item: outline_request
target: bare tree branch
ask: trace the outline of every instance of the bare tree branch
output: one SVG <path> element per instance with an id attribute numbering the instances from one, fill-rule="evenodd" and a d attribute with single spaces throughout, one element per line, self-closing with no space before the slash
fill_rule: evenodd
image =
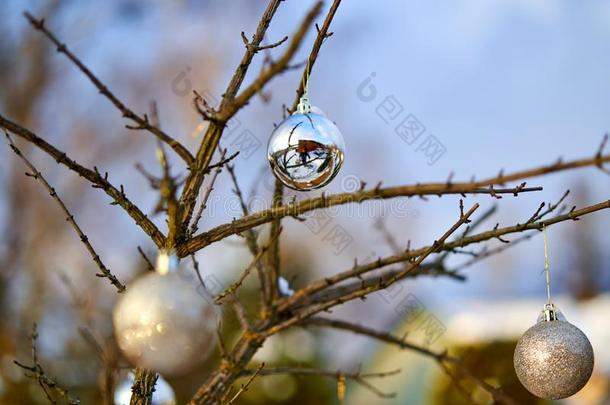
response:
<path id="1" fill-rule="evenodd" d="M 37 180 L 46 188 L 50 195 L 58 204 L 66 216 L 66 220 L 71 224 L 94 261 L 101 271 L 95 275 L 99 277 L 107 278 L 116 289 L 120 293 L 124 291 L 125 287 L 112 273 L 104 264 L 99 256 L 89 241 L 89 239 L 77 223 L 73 215 L 68 209 L 63 201 L 59 196 L 54 188 L 50 185 L 42 174 L 20 151 L 13 142 L 8 133 L 6 133 L 6 137 L 11 148 L 16 155 L 22 160 L 32 173 L 26 173 L 26 175 Z"/>
<path id="2" fill-rule="evenodd" d="M 311 299 L 313 294 L 347 279 L 354 278 L 359 278 L 364 274 L 383 267 L 417 258 L 429 251 L 434 245 L 407 251 L 400 254 L 378 259 L 372 262 L 355 267 L 351 269 L 311 283 L 305 287 L 296 291 L 293 295 L 284 299 L 278 306 L 278 310 L 283 311 L 303 299 Z M 547 220 L 531 223 L 519 224 L 502 228 L 498 228 L 485 232 L 465 237 L 436 246 L 437 252 L 450 250 L 496 238 L 507 234 L 523 232 L 529 230 L 538 230 L 560 222 L 576 220 L 580 217 L 597 211 L 610 208 L 610 200 L 577 210 L 575 209 L 566 214 L 556 216 Z M 381 284 L 386 285 L 387 281 L 382 279 Z M 345 298 L 341 296 L 334 300 L 341 300 Z M 357 293 L 357 291 L 346 295 L 350 296 Z M 366 286 L 367 290 L 374 287 Z"/>
<path id="3" fill-rule="evenodd" d="M 268 245 L 259 250 L 255 257 L 254 257 L 250 263 L 244 270 L 238 280 L 225 290 L 217 295 L 214 299 L 216 303 L 221 303 L 225 297 L 230 295 L 234 295 L 241 286 L 251 271 L 258 263 L 269 248 L 279 236 L 281 232 L 281 228 L 279 232 L 270 240 L 269 245 Z"/>
<path id="4" fill-rule="evenodd" d="M 497 176 L 483 180 L 466 183 L 423 183 L 414 185 L 383 188 L 376 187 L 372 189 L 348 193 L 341 193 L 328 196 L 323 195 L 319 197 L 264 210 L 236 220 L 229 224 L 222 225 L 196 236 L 177 249 L 180 256 L 184 256 L 189 254 L 226 237 L 269 222 L 277 218 L 301 215 L 312 210 L 350 203 L 360 203 L 364 201 L 404 197 L 459 194 L 463 196 L 467 194 L 488 194 L 492 196 L 497 196 L 501 194 L 518 194 L 522 192 L 539 191 L 541 187 L 525 188 L 525 182 L 515 188 L 503 189 L 494 189 L 493 186 L 504 184 L 509 181 L 515 181 L 538 176 L 582 167 L 595 166 L 604 163 L 610 162 L 610 155 L 588 158 L 564 162 L 559 160 L 553 164 L 517 172 L 507 175 L 501 173 Z"/>
<path id="5" fill-rule="evenodd" d="M 72 397 L 67 390 L 63 388 L 52 378 L 47 375 L 38 360 L 37 348 L 36 343 L 38 337 L 37 326 L 35 323 L 32 330 L 31 340 L 32 366 L 28 366 L 19 362 L 14 359 L 14 364 L 26 371 L 26 376 L 36 380 L 44 392 L 49 402 L 53 404 L 57 404 L 57 402 L 50 393 L 53 392 L 65 400 L 71 405 L 76 405 L 81 404 L 79 400 Z"/>
<path id="6" fill-rule="evenodd" d="M 203 182 L 203 178 L 208 167 L 222 135 L 226 122 L 219 120 L 212 120 L 210 123 L 197 152 L 191 173 L 187 179 L 179 201 L 183 207 L 182 212 L 182 224 L 189 224 L 196 200 L 196 197 Z M 251 46 L 247 46 L 244 54 L 223 96 L 219 109 L 221 111 L 227 107 L 232 101 L 239 90 L 254 56 L 263 39 L 272 19 L 282 0 L 270 0 L 264 13 L 250 42 Z"/>
<path id="7" fill-rule="evenodd" d="M 304 86 L 315 64 L 322 45 L 327 37 L 333 34 L 328 32 L 337 10 L 341 3 L 341 0 L 334 0 L 329 10 L 321 27 L 316 26 L 318 33 L 309 55 L 305 69 L 303 70 L 301 79 L 297 88 L 295 97 L 290 112 L 295 111 L 300 99 L 304 91 Z"/>
<path id="8" fill-rule="evenodd" d="M 319 0 L 312 8 L 306 16 L 298 29 L 293 36 L 288 46 L 281 57 L 266 69 L 247 87 L 239 94 L 235 98 L 231 103 L 226 104 L 226 108 L 221 108 L 221 119 L 227 120 L 231 117 L 241 108 L 248 103 L 251 98 L 261 90 L 273 78 L 284 71 L 300 46 L 309 28 L 320 11 L 323 3 Z"/>
<path id="9" fill-rule="evenodd" d="M 378 378 L 383 378 L 396 375 L 402 370 L 394 370 L 387 372 L 376 372 L 368 373 L 354 372 L 334 371 L 321 369 L 292 367 L 277 367 L 258 370 L 243 370 L 241 375 L 252 375 L 258 371 L 258 375 L 262 377 L 271 375 L 286 374 L 303 376 L 306 375 L 320 376 L 332 378 L 338 380 L 342 378 L 354 380 L 378 396 L 385 399 L 394 398 L 397 393 L 385 393 L 376 388 L 366 381 L 367 379 Z"/>
<path id="10" fill-rule="evenodd" d="M 152 221 L 134 204 L 127 197 L 122 186 L 118 189 L 108 181 L 107 173 L 103 177 L 96 169 L 92 170 L 81 165 L 71 158 L 66 154 L 27 129 L 7 119 L 0 115 L 0 126 L 17 136 L 30 142 L 55 159 L 57 163 L 62 164 L 82 177 L 92 183 L 95 188 L 101 189 L 113 199 L 113 205 L 119 205 L 125 210 L 153 241 L 159 247 L 165 246 L 165 238 Z"/>
<path id="11" fill-rule="evenodd" d="M 138 368 L 135 372 L 134 382 L 132 386 L 132 395 L 130 401 L 130 405 L 153 405 L 152 397 L 155 390 L 155 385 L 158 378 L 157 374 L 148 370 Z"/>
<path id="12" fill-rule="evenodd" d="M 419 267 L 422 262 L 431 254 L 440 251 L 446 239 L 450 236 L 463 224 L 468 222 L 471 215 L 478 209 L 479 205 L 475 203 L 466 213 L 462 214 L 458 220 L 437 240 L 431 245 L 421 252 L 417 259 L 413 261 L 409 267 L 402 270 L 388 280 L 384 280 L 374 285 L 368 286 L 336 299 L 307 307 L 288 319 L 277 324 L 265 331 L 266 336 L 269 336 L 296 324 L 302 320 L 310 317 L 315 314 L 354 299 L 363 297 L 373 292 L 386 288 L 400 280 L 408 274 Z M 306 288 L 297 291 L 278 307 L 280 311 L 288 307 L 288 302 L 297 302 L 318 291 L 314 288 L 305 287 Z M 318 286 L 318 283 L 312 283 L 311 286 L 315 285 Z M 327 282 L 326 286 L 332 284 Z"/>
<path id="13" fill-rule="evenodd" d="M 389 333 L 375 330 L 368 327 L 340 320 L 317 317 L 305 320 L 303 326 L 311 326 L 328 327 L 351 332 L 356 334 L 370 337 L 383 342 L 397 346 L 402 349 L 407 349 L 418 353 L 433 359 L 441 366 L 448 364 L 455 366 L 468 376 L 478 385 L 490 394 L 495 401 L 500 404 L 513 405 L 518 403 L 511 398 L 503 393 L 501 389 L 491 386 L 483 380 L 475 376 L 468 368 L 464 366 L 461 359 L 455 357 L 449 356 L 446 351 L 440 352 L 435 352 L 429 349 L 409 342 L 404 338 L 397 337 Z"/>
<path id="14" fill-rule="evenodd" d="M 213 243 L 232 235 L 241 233 L 247 230 L 270 222 L 276 219 L 290 216 L 295 217 L 314 210 L 351 203 L 359 203 L 371 200 L 380 200 L 401 197 L 407 197 L 427 195 L 444 195 L 455 194 L 459 195 L 472 194 L 487 194 L 491 195 L 508 194 L 518 194 L 524 192 L 541 191 L 541 187 L 528 188 L 520 186 L 514 188 L 502 189 L 482 188 L 468 183 L 463 184 L 454 184 L 449 190 L 445 184 L 439 185 L 425 185 L 403 186 L 383 188 L 376 188 L 355 192 L 349 192 L 320 197 L 294 202 L 254 213 L 217 227 L 196 236 L 177 248 L 178 255 L 184 256 L 201 249 Z"/>
<path id="15" fill-rule="evenodd" d="M 226 405 L 230 405 L 234 403 L 243 392 L 246 392 L 249 386 L 261 371 L 264 368 L 265 364 L 263 361 L 256 370 L 255 369 L 253 373 L 251 373 L 250 377 L 245 384 L 242 384 L 242 385 L 238 391 L 226 404 Z"/>
<path id="16" fill-rule="evenodd" d="M 57 46 L 57 52 L 62 53 L 82 71 L 102 94 L 121 112 L 123 117 L 127 118 L 135 122 L 138 126 L 126 126 L 131 129 L 141 129 L 146 130 L 155 135 L 158 139 L 167 144 L 190 166 L 194 159 L 190 152 L 180 143 L 156 126 L 152 124 L 146 114 L 142 117 L 136 114 L 115 96 L 80 60 L 50 31 L 46 28 L 44 19 L 37 19 L 28 12 L 23 14 L 33 27 L 43 33 L 53 44 Z"/>

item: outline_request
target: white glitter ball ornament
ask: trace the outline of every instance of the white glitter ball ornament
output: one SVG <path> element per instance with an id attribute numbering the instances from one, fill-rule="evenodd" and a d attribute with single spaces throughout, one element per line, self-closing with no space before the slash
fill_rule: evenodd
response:
<path id="1" fill-rule="evenodd" d="M 178 260 L 175 255 L 161 252 L 158 258 L 156 271 L 143 276 L 132 283 L 118 301 L 113 312 L 113 320 L 116 339 L 119 347 L 125 356 L 133 365 L 153 370 L 165 376 L 172 376 L 184 374 L 203 362 L 208 356 L 215 345 L 217 318 L 216 309 L 210 295 L 195 278 L 178 270 Z"/>
<path id="2" fill-rule="evenodd" d="M 328 184 L 338 173 L 343 163 L 345 148 L 343 137 L 336 125 L 317 108 L 310 105 L 306 95 L 301 98 L 296 112 L 286 119 L 273 131 L 268 144 L 268 161 L 275 176 L 285 185 L 295 190 L 306 191 L 322 187 Z"/>
<path id="3" fill-rule="evenodd" d="M 592 373 L 594 362 L 594 356 L 592 347 L 588 339 L 580 329 L 565 320 L 564 316 L 551 304 L 547 304 L 536 324 L 525 332 L 519 340 L 514 353 L 514 365 L 516 373 L 520 381 L 526 389 L 536 396 L 547 399 L 561 399 L 573 395 L 585 386 Z"/>

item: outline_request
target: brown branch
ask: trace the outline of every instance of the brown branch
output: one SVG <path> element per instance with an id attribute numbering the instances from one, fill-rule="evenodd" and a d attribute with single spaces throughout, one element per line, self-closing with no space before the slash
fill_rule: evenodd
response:
<path id="1" fill-rule="evenodd" d="M 403 252 L 402 254 L 385 257 L 372 262 L 355 267 L 351 269 L 314 282 L 299 290 L 278 305 L 279 310 L 285 310 L 289 307 L 305 297 L 312 298 L 312 294 L 350 278 L 359 278 L 364 274 L 386 266 L 411 260 L 425 253 L 433 246 Z M 520 224 L 502 228 L 495 228 L 489 231 L 461 238 L 441 245 L 437 247 L 439 252 L 454 249 L 500 237 L 507 234 L 518 233 L 530 230 L 539 230 L 560 222 L 576 220 L 580 217 L 601 210 L 610 208 L 610 200 L 577 210 L 575 209 L 565 214 L 556 216 L 547 220 L 532 223 Z M 336 300 L 342 300 L 344 296 L 340 295 Z M 382 280 L 383 285 L 388 281 Z M 355 293 L 351 291 L 348 296 Z"/>
<path id="2" fill-rule="evenodd" d="M 252 59 L 257 52 L 274 15 L 282 0 L 270 0 L 259 22 L 255 33 L 252 37 L 252 39 L 246 47 L 246 51 L 235 72 L 223 96 L 220 108 L 223 109 L 226 104 L 232 102 L 240 88 L 243 81 L 250 66 Z"/>
<path id="3" fill-rule="evenodd" d="M 13 142 L 9 134 L 5 133 L 10 147 L 15 154 L 22 160 L 32 173 L 26 173 L 27 176 L 39 181 L 47 190 L 52 198 L 56 201 L 66 216 L 66 221 L 68 221 L 76 232 L 94 261 L 100 270 L 100 273 L 96 273 L 96 276 L 108 279 L 113 286 L 115 286 L 119 293 L 124 291 L 125 287 L 112 273 L 105 265 L 89 241 L 89 239 L 77 223 L 74 217 L 56 191 L 47 181 L 40 171 L 25 157 Z"/>
<path id="4" fill-rule="evenodd" d="M 182 229 L 180 219 L 181 208 L 177 201 L 176 196 L 178 185 L 177 179 L 171 176 L 170 167 L 163 148 L 161 144 L 158 145 L 158 158 L 163 170 L 163 176 L 160 182 L 160 201 L 158 209 L 165 207 L 167 214 L 167 220 L 168 230 L 165 248 L 169 249 L 173 249 L 182 235 L 181 231 Z"/>
<path id="5" fill-rule="evenodd" d="M 226 121 L 216 119 L 211 121 L 203 138 L 196 155 L 193 165 L 193 169 L 186 181 L 180 200 L 181 205 L 183 205 L 182 220 L 183 225 L 189 223 L 192 215 L 197 196 L 201 187 L 206 172 L 222 135 Z M 220 112 L 233 102 L 235 96 L 239 90 L 254 56 L 263 39 L 271 21 L 282 0 L 270 0 L 264 13 L 250 42 L 250 46 L 246 47 L 246 50 L 222 98 L 219 109 Z"/>
<path id="6" fill-rule="evenodd" d="M 527 191 L 537 191 L 541 188 L 526 189 L 523 185 L 510 189 L 493 189 L 493 185 L 499 185 L 504 183 L 577 168 L 599 165 L 610 161 L 610 155 L 588 158 L 564 162 L 560 160 L 553 164 L 517 172 L 506 175 L 501 172 L 498 176 L 479 181 L 464 183 L 430 183 L 384 188 L 377 188 L 350 193 L 343 193 L 327 196 L 323 196 L 261 211 L 239 219 L 227 224 L 221 225 L 191 239 L 185 244 L 178 247 L 178 254 L 182 257 L 189 254 L 226 237 L 269 222 L 277 218 L 282 218 L 288 216 L 297 216 L 312 210 L 350 203 L 358 203 L 369 200 L 432 195 L 442 195 L 459 194 L 463 196 L 467 194 L 487 194 L 491 195 L 506 194 L 516 194 Z"/>
<path id="7" fill-rule="evenodd" d="M 62 388 L 55 380 L 47 375 L 38 360 L 38 356 L 36 342 L 38 337 L 37 326 L 35 323 L 32 330 L 32 334 L 30 338 L 31 342 L 31 353 L 33 365 L 32 366 L 28 366 L 14 359 L 14 364 L 26 371 L 25 375 L 29 378 L 35 379 L 45 394 L 49 402 L 53 404 L 57 403 L 51 394 L 51 392 L 55 392 L 60 397 L 64 399 L 71 405 L 76 405 L 80 404 L 80 400 L 73 398 L 66 389 Z"/>
<path id="8" fill-rule="evenodd" d="M 320 376 L 336 379 L 350 379 L 361 384 L 378 396 L 386 399 L 395 397 L 397 393 L 385 393 L 376 388 L 366 381 L 366 379 L 377 378 L 383 378 L 396 375 L 401 371 L 400 369 L 387 372 L 374 372 L 370 373 L 335 371 L 311 368 L 287 367 L 277 367 L 260 370 L 258 374 L 262 377 L 272 375 L 284 374 L 297 375 Z M 241 376 L 251 375 L 257 372 L 257 370 L 246 370 L 241 371 Z"/>
<path id="9" fill-rule="evenodd" d="M 199 389 L 189 404 L 216 403 L 226 392 L 227 388 L 236 378 L 235 372 L 245 368 L 252 357 L 268 335 L 274 332 L 275 323 L 267 319 L 258 322 L 249 330 L 241 336 L 231 352 L 232 368 L 222 368 L 212 373 L 208 379 Z M 578 210 L 572 210 L 568 214 L 555 217 L 543 222 L 513 227 L 495 229 L 492 234 L 486 233 L 466 237 L 455 241 L 439 245 L 437 249 L 442 250 L 452 248 L 451 244 L 455 244 L 454 248 L 465 242 L 473 243 L 494 238 L 496 232 L 517 232 L 524 227 L 531 229 L 541 229 L 543 225 L 547 225 L 567 220 L 576 219 L 581 216 L 601 209 L 610 208 L 610 201 Z M 389 264 L 408 260 L 404 257 L 396 258 L 391 259 L 380 259 L 376 268 Z M 415 256 L 421 255 L 427 248 L 415 250 Z M 301 321 L 306 317 L 302 316 L 295 324 Z"/>
<path id="10" fill-rule="evenodd" d="M 413 261 L 409 267 L 402 270 L 388 280 L 381 281 L 375 285 L 367 286 L 338 298 L 325 302 L 307 307 L 288 319 L 268 329 L 265 334 L 269 336 L 287 328 L 315 314 L 354 299 L 364 297 L 373 292 L 386 288 L 400 280 L 417 268 L 431 254 L 439 251 L 445 242 L 460 226 L 469 221 L 469 217 L 478 209 L 479 204 L 475 204 L 465 213 L 460 215 L 460 218 L 437 240 L 418 255 L 417 259 Z M 297 291 L 278 306 L 278 310 L 284 310 L 292 304 L 301 300 L 331 284 L 327 278 L 321 283 L 316 281 L 309 286 Z"/>
<path id="11" fill-rule="evenodd" d="M 331 288 L 326 288 L 317 293 L 313 293 L 306 298 L 302 303 L 296 303 L 290 307 L 293 310 L 297 310 L 307 306 L 339 299 L 362 289 L 378 285 L 381 283 L 386 283 L 400 273 L 401 269 L 403 269 L 411 262 L 407 261 L 403 267 L 396 269 L 390 269 L 381 273 L 367 277 L 357 276 L 355 281 Z M 436 277 L 445 276 L 462 282 L 466 280 L 465 276 L 458 274 L 456 269 L 451 269 L 439 268 L 438 262 L 434 261 L 430 263 L 424 263 L 405 275 L 402 280 L 424 276 L 429 276 Z M 459 270 L 463 269 L 460 266 Z"/>
<path id="12" fill-rule="evenodd" d="M 230 295 L 230 302 L 241 326 L 243 331 L 247 332 L 251 330 L 252 328 L 250 321 L 247 316 L 245 307 L 234 295 Z"/>
<path id="13" fill-rule="evenodd" d="M 458 184 L 453 184 L 449 190 L 444 183 L 439 185 L 432 184 L 428 185 L 422 184 L 418 185 L 381 188 L 374 188 L 351 193 L 342 193 L 294 202 L 254 213 L 219 226 L 196 236 L 177 248 L 178 254 L 182 257 L 232 235 L 241 233 L 247 230 L 270 222 L 276 219 L 290 216 L 294 217 L 318 209 L 351 203 L 360 203 L 365 201 L 389 199 L 399 197 L 407 197 L 427 195 L 449 195 L 455 194 L 459 195 L 472 194 L 516 194 L 524 192 L 541 191 L 542 187 L 534 187 L 530 188 L 520 187 L 501 189 L 482 188 L 478 186 L 474 186 L 470 183 Z"/>
<path id="14" fill-rule="evenodd" d="M 610 174 L 610 169 L 603 167 L 603 164 L 601 160 L 602 155 L 603 151 L 604 150 L 609 139 L 609 135 L 610 134 L 606 133 L 603 138 L 598 149 L 596 156 L 600 160 L 597 166 L 600 170 L 607 174 Z"/>
<path id="15" fill-rule="evenodd" d="M 108 181 L 107 174 L 103 176 L 96 169 L 92 170 L 81 165 L 74 160 L 68 157 L 66 153 L 58 149 L 27 129 L 7 119 L 0 115 L 0 126 L 17 136 L 30 142 L 55 159 L 57 163 L 62 164 L 85 179 L 92 183 L 95 188 L 101 189 L 113 199 L 113 205 L 120 205 L 134 220 L 137 225 L 148 235 L 159 248 L 165 246 L 165 238 L 153 222 L 135 205 L 126 196 L 122 186 L 118 189 Z"/>
<path id="16" fill-rule="evenodd" d="M 273 239 L 267 257 L 267 265 L 269 269 L 267 273 L 267 284 L 268 288 L 267 303 L 269 305 L 280 297 L 279 290 L 279 279 L 281 275 L 280 263 L 280 241 L 278 236 L 281 231 L 281 220 L 279 218 L 271 222 L 271 227 L 270 234 Z M 283 184 L 276 178 L 272 202 L 274 208 L 282 205 L 283 201 Z"/>
<path id="17" fill-rule="evenodd" d="M 282 374 L 305 375 L 317 375 L 328 376 L 337 378 L 341 375 L 343 375 L 347 378 L 352 378 L 358 376 L 364 378 L 381 378 L 398 374 L 401 370 L 400 369 L 387 372 L 357 373 L 348 373 L 341 371 L 332 371 L 320 369 L 291 367 L 276 367 L 274 368 L 268 368 L 261 371 L 259 375 L 264 376 Z M 257 370 L 250 370 L 246 369 L 241 372 L 242 376 L 252 375 Z"/>
<path id="18" fill-rule="evenodd" d="M 225 157 L 227 150 L 223 148 L 220 152 L 220 162 L 215 166 L 215 170 L 212 176 L 210 183 L 206 189 L 203 196 L 198 210 L 192 223 L 187 235 L 190 237 L 196 233 L 198 229 L 198 226 L 208 202 L 212 192 L 214 188 L 215 183 L 219 175 L 222 170 L 224 164 L 229 162 L 233 158 L 231 157 L 227 160 L 225 160 Z M 214 165 L 209 167 L 211 171 L 211 169 Z M 238 155 L 234 154 L 233 157 Z"/>
<path id="19" fill-rule="evenodd" d="M 249 386 L 261 371 L 264 368 L 265 364 L 263 361 L 256 370 L 252 373 L 250 377 L 245 384 L 242 384 L 240 388 L 236 394 L 226 403 L 226 405 L 230 405 L 234 403 L 240 395 L 244 392 L 246 392 Z"/>
<path id="20" fill-rule="evenodd" d="M 482 388 L 489 393 L 496 402 L 501 404 L 514 405 L 518 404 L 511 398 L 503 393 L 501 389 L 491 386 L 483 380 L 477 377 L 463 364 L 462 360 L 456 357 L 449 356 L 446 351 L 436 352 L 424 347 L 407 342 L 405 338 L 400 338 L 389 333 L 345 321 L 318 317 L 305 320 L 302 326 L 310 326 L 327 327 L 350 332 L 360 335 L 370 337 L 383 342 L 395 345 L 402 349 L 407 349 L 431 358 L 433 359 L 442 367 L 450 364 L 458 368 Z"/>
<path id="21" fill-rule="evenodd" d="M 292 105 L 291 112 L 295 110 L 304 91 L 304 85 L 312 71 L 318 56 L 318 55 L 324 40 L 333 34 L 328 34 L 328 31 L 338 8 L 342 0 L 334 0 L 329 10 L 321 27 L 316 27 L 318 32 L 309 55 L 305 69 L 303 71 L 302 76 L 296 91 L 296 95 Z"/>
<path id="22" fill-rule="evenodd" d="M 145 263 L 148 271 L 155 271 L 155 267 L 152 262 L 148 257 L 140 246 L 138 246 L 137 249 Z"/>
<path id="23" fill-rule="evenodd" d="M 208 174 L 214 169 L 222 168 L 223 166 L 227 165 L 238 156 L 240 152 L 238 151 L 228 157 L 224 159 L 224 153 L 220 158 L 219 162 L 212 164 L 207 168 L 207 170 L 206 174 Z M 226 149 L 224 149 L 225 155 L 226 153 Z"/>
<path id="24" fill-rule="evenodd" d="M 159 376 L 155 373 L 146 369 L 136 368 L 134 382 L 131 389 L 132 391 L 132 395 L 130 401 L 130 405 L 153 405 L 152 397 L 155 390 L 155 385 Z"/>
<path id="25" fill-rule="evenodd" d="M 488 249 L 485 247 L 479 252 L 475 254 L 473 258 L 461 264 L 454 267 L 448 271 L 452 273 L 458 273 L 478 262 L 497 254 L 501 253 L 510 248 L 516 246 L 522 242 L 530 239 L 538 233 L 533 231 L 532 232 L 511 240 L 509 244 L 504 244 L 492 249 Z M 569 194 L 569 190 L 563 194 L 556 204 L 550 203 L 546 204 L 547 209 L 542 212 L 537 209 L 537 215 L 531 217 L 526 223 L 530 223 L 533 217 L 535 222 L 536 221 L 540 220 L 556 210 Z M 560 209 L 557 213 L 561 214 L 562 210 Z M 450 251 L 445 252 L 449 253 Z"/>
<path id="26" fill-rule="evenodd" d="M 254 261 L 257 271 L 261 293 L 262 310 L 265 314 L 268 303 L 269 287 L 265 277 L 265 264 L 259 259 L 263 256 L 259 256 L 261 251 L 257 239 L 257 233 L 252 228 L 244 232 L 247 246 L 251 254 L 255 257 L 259 257 L 260 258 Z M 239 200 L 243 215 L 246 216 L 250 213 L 247 204 L 240 187 L 235 172 L 233 165 L 228 165 L 227 168 L 234 187 L 233 191 Z"/>
<path id="27" fill-rule="evenodd" d="M 255 257 L 254 257 L 250 263 L 244 270 L 238 280 L 225 290 L 217 295 L 214 299 L 217 304 L 222 303 L 224 298 L 230 295 L 234 295 L 241 286 L 251 271 L 258 263 L 269 248 L 279 236 L 279 232 L 271 239 L 268 245 L 259 250 Z"/>
<path id="28" fill-rule="evenodd" d="M 204 383 L 197 391 L 189 403 L 189 405 L 208 405 L 220 403 L 226 392 L 234 381 L 238 378 L 239 372 L 245 368 L 258 349 L 262 344 L 264 340 L 260 334 L 249 331 L 244 332 L 233 348 L 229 357 L 231 361 L 230 367 L 222 367 L 213 372 Z M 260 322 L 255 329 L 261 328 Z"/>
<path id="29" fill-rule="evenodd" d="M 246 52 L 232 80 L 224 94 L 215 120 L 211 121 L 195 158 L 195 168 L 188 177 L 181 197 L 181 201 L 185 207 L 182 220 L 184 224 L 190 221 L 194 204 L 194 198 L 202 184 L 203 178 L 222 135 L 223 130 L 226 123 L 248 99 L 257 93 L 257 86 L 262 86 L 283 70 L 296 52 L 315 16 L 319 13 L 322 3 L 318 2 L 307 15 L 284 54 L 277 63 L 267 69 L 240 95 L 236 97 L 252 59 L 259 47 L 273 15 L 279 4 L 279 0 L 271 0 L 252 40 L 246 48 Z"/>
<path id="30" fill-rule="evenodd" d="M 44 19 L 37 19 L 28 12 L 24 12 L 24 15 L 33 27 L 43 33 L 57 48 L 57 52 L 62 53 L 80 69 L 96 87 L 102 95 L 106 97 L 122 114 L 122 116 L 135 122 L 138 126 L 126 126 L 130 129 L 141 129 L 146 130 L 155 135 L 158 139 L 167 144 L 190 166 L 194 160 L 190 152 L 179 142 L 151 123 L 146 114 L 142 117 L 136 114 L 122 102 L 94 75 L 90 69 L 86 66 L 50 31 L 46 28 Z"/>
<path id="31" fill-rule="evenodd" d="M 302 22 L 299 28 L 294 34 L 288 46 L 281 57 L 267 68 L 261 72 L 259 76 L 247 87 L 239 94 L 235 98 L 232 102 L 227 104 L 221 110 L 221 119 L 225 121 L 231 117 L 240 109 L 247 104 L 252 97 L 262 90 L 265 85 L 273 78 L 284 71 L 300 46 L 309 28 L 320 11 L 323 3 L 319 0 L 310 10 Z"/>

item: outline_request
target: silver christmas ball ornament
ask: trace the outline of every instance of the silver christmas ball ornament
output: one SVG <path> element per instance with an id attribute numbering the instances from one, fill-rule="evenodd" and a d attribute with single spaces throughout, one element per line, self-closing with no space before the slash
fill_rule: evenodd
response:
<path id="1" fill-rule="evenodd" d="M 206 359 L 215 345 L 217 318 L 216 308 L 211 297 L 194 276 L 180 272 L 177 267 L 178 259 L 174 254 L 161 253 L 157 261 L 157 271 L 148 273 L 129 285 L 126 292 L 120 298 L 113 311 L 113 324 L 118 345 L 124 355 L 133 365 L 153 370 L 165 376 L 181 375 L 189 371 Z"/>
<path id="2" fill-rule="evenodd" d="M 301 100 L 296 111 L 277 126 L 270 137 L 268 145 L 268 161 L 275 176 L 286 186 L 299 191 L 307 191 L 325 186 L 337 175 L 343 163 L 345 150 L 343 137 L 336 125 L 319 109 L 310 105 L 305 95 Z"/>
<path id="3" fill-rule="evenodd" d="M 518 342 L 514 354 L 514 365 L 517 376 L 525 388 L 533 394 L 541 398 L 550 399 L 562 399 L 573 395 L 585 386 L 592 373 L 594 362 L 594 356 L 592 347 L 588 339 L 580 329 L 565 320 L 562 314 L 551 304 L 547 304 L 538 319 L 537 323 L 525 332 Z"/>

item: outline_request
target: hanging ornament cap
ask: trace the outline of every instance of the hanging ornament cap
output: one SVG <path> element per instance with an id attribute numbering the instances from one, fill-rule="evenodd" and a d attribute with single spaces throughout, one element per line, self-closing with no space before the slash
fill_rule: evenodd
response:
<path id="1" fill-rule="evenodd" d="M 566 321 L 566 319 L 562 312 L 552 303 L 547 303 L 537 318 L 537 322 L 548 322 L 558 320 Z"/>
<path id="2" fill-rule="evenodd" d="M 307 94 L 304 94 L 300 99 L 296 109 L 296 112 L 300 114 L 308 114 L 312 112 L 312 107 L 310 103 L 309 98 Z"/>
<path id="3" fill-rule="evenodd" d="M 174 250 L 163 250 L 158 253 L 156 264 L 156 270 L 159 274 L 164 275 L 170 273 L 177 272 L 179 265 L 179 258 Z"/>

